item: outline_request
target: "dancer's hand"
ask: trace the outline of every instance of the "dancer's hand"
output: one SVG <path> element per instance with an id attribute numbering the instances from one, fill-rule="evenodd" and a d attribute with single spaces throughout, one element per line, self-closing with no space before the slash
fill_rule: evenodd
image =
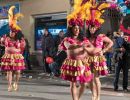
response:
<path id="1" fill-rule="evenodd" d="M 125 50 L 123 47 L 119 49 L 121 52 L 124 52 Z"/>
<path id="2" fill-rule="evenodd" d="M 104 54 L 103 51 L 99 51 L 101 52 L 98 52 L 94 55 L 103 55 Z"/>

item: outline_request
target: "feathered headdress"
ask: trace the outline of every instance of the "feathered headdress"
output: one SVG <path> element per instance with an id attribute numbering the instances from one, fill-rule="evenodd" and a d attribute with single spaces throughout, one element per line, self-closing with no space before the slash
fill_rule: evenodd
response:
<path id="1" fill-rule="evenodd" d="M 14 12 L 15 6 L 11 6 L 8 11 L 9 24 L 10 30 L 16 33 L 20 31 L 21 31 L 20 25 L 19 27 L 17 23 L 17 22 L 19 18 L 23 17 L 24 16 L 20 13 L 18 13 L 14 14 Z"/>
<path id="2" fill-rule="evenodd" d="M 86 25 L 95 25 L 96 27 L 100 27 L 102 23 L 103 24 L 104 23 L 104 19 L 101 17 L 105 9 L 111 7 L 111 8 L 115 8 L 117 6 L 114 4 L 109 3 L 105 2 L 98 3 L 97 4 L 95 0 L 74 0 L 74 11 L 70 14 L 67 16 L 67 18 L 69 25 L 73 25 L 76 24 L 82 26 L 83 26 L 84 19 L 86 21 Z"/>
<path id="3" fill-rule="evenodd" d="M 87 4 L 92 6 L 87 7 L 86 5 L 85 9 L 86 7 L 85 11 L 86 9 L 86 15 L 85 19 L 86 21 L 86 25 L 95 25 L 96 27 L 100 27 L 102 23 L 103 24 L 104 23 L 104 19 L 101 17 L 105 9 L 111 7 L 111 4 L 105 2 L 97 4 L 91 5 L 93 4 L 91 2 L 87 2 L 89 3 Z"/>
<path id="4" fill-rule="evenodd" d="M 69 25 L 70 26 L 77 25 L 82 27 L 84 24 L 82 16 L 81 7 L 82 0 L 74 0 L 73 12 L 70 12 L 72 13 L 67 16 L 67 21 Z"/>

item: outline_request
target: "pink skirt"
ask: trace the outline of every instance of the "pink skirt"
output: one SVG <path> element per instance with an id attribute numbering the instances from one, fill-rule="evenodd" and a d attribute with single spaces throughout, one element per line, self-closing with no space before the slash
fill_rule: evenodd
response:
<path id="1" fill-rule="evenodd" d="M 66 59 L 61 67 L 61 77 L 62 79 L 67 80 L 73 82 L 80 82 L 81 83 L 90 82 L 93 77 L 92 73 L 91 72 L 90 67 L 86 65 L 85 67 L 85 63 L 84 60 L 78 60 Z"/>
<path id="2" fill-rule="evenodd" d="M 96 74 L 103 76 L 108 74 L 108 70 L 106 62 L 106 60 L 105 56 L 90 56 L 89 58 L 88 56 L 88 61 L 90 66 L 93 73 Z"/>
<path id="3" fill-rule="evenodd" d="M 12 71 L 19 70 L 24 70 L 25 69 L 24 56 L 23 58 L 22 54 L 4 54 L 1 59 L 1 68 L 0 66 L 1 70 L 5 71 L 9 71 L 12 70 L 10 71 L 14 70 Z"/>

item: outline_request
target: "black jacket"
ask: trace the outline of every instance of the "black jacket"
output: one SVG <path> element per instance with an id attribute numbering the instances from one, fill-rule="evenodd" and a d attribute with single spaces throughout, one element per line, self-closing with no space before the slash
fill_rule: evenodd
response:
<path id="1" fill-rule="evenodd" d="M 42 48 L 42 52 L 45 54 L 42 56 L 51 56 L 51 58 L 54 54 L 52 53 L 54 52 L 55 42 L 51 34 L 49 33 L 47 36 L 43 35 L 42 40 L 42 46 L 41 44 Z"/>

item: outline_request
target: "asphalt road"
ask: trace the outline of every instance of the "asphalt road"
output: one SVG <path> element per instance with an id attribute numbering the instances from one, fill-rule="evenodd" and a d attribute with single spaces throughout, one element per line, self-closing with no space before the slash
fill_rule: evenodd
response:
<path id="1" fill-rule="evenodd" d="M 69 82 L 64 81 L 59 78 L 55 78 L 53 79 L 43 75 L 38 75 L 37 77 L 34 73 L 34 75 L 32 75 L 32 79 L 30 76 L 30 80 L 28 77 L 22 78 L 20 82 L 19 91 L 8 92 L 7 89 L 7 82 L 4 76 L 0 76 L 0 100 L 72 100 L 71 98 L 69 86 Z M 112 87 L 113 81 L 113 75 L 111 75 L 107 77 L 102 77 L 101 79 L 102 83 L 101 100 L 130 100 L 130 92 L 126 93 L 123 92 L 121 86 L 121 81 L 122 79 L 120 77 L 120 87 L 118 92 L 113 91 L 113 85 Z M 91 92 L 87 87 L 86 90 L 81 100 L 91 100 Z M 129 83 L 130 85 L 130 81 L 129 79 Z M 130 86 L 129 84 L 129 88 L 130 90 Z"/>

